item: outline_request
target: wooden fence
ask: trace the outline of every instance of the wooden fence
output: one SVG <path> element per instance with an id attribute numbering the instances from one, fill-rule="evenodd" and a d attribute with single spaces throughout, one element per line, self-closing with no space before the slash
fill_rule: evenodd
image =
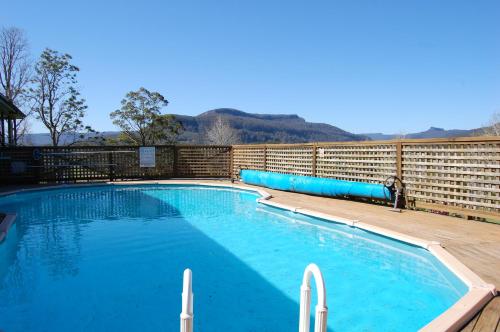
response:
<path id="1" fill-rule="evenodd" d="M 428 139 L 384 141 L 346 142 L 299 144 L 239 145 L 233 146 L 233 176 L 237 176 L 240 169 L 251 169 L 339 179 L 375 183 L 382 183 L 390 176 L 398 176 L 406 186 L 406 195 L 407 207 L 440 211 L 474 217 L 500 220 L 500 137 L 469 137 L 450 139 Z"/>
<path id="2" fill-rule="evenodd" d="M 4 148 L 0 149 L 0 184 L 29 183 L 72 182 L 79 181 L 144 179 L 180 177 L 195 178 L 217 178 L 230 176 L 231 152 L 231 147 L 227 146 L 157 146 L 155 150 L 156 166 L 151 168 L 144 168 L 139 166 L 139 148 L 134 146 L 85 146 L 81 147 L 26 147 Z"/>
<path id="3" fill-rule="evenodd" d="M 353 142 L 314 143 L 306 144 L 275 144 L 220 146 L 156 146 L 156 168 L 139 168 L 139 148 L 131 146 L 96 147 L 21 147 L 0 149 L 0 184 L 13 183 L 35 183 L 180 177 L 191 178 L 222 178 L 237 177 L 240 169 L 252 169 L 374 183 L 381 183 L 390 176 L 398 176 L 406 186 L 407 207 L 429 209 L 475 217 L 500 219 L 500 137 L 471 137 L 467 138 Z"/>

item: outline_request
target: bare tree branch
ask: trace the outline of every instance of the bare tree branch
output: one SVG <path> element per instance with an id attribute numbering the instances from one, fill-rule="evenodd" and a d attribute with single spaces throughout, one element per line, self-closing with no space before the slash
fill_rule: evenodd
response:
<path id="1" fill-rule="evenodd" d="M 210 128 L 206 132 L 207 141 L 212 144 L 217 145 L 231 145 L 237 143 L 239 139 L 236 130 L 231 127 L 229 123 L 220 116 L 218 116 L 215 120 Z"/>
<path id="2" fill-rule="evenodd" d="M 1 63 L 0 78 L 0 86 L 5 97 L 17 105 L 18 97 L 23 94 L 25 88 L 29 82 L 31 73 L 31 63 L 29 55 L 29 45 L 26 37 L 23 31 L 14 27 L 0 29 L 0 59 Z"/>
<path id="3" fill-rule="evenodd" d="M 500 111 L 496 111 L 492 116 L 489 122 L 485 127 L 482 134 L 488 136 L 500 136 Z"/>
<path id="4" fill-rule="evenodd" d="M 19 108 L 23 110 L 27 100 L 26 95 L 26 88 L 31 78 L 32 70 L 32 66 L 30 58 L 29 45 L 24 32 L 18 28 L 12 27 L 0 29 L 0 91 L 5 97 Z M 31 126 L 23 124 L 31 113 L 25 111 L 27 118 L 14 120 L 18 129 L 16 137 L 17 143 L 21 141 Z"/>

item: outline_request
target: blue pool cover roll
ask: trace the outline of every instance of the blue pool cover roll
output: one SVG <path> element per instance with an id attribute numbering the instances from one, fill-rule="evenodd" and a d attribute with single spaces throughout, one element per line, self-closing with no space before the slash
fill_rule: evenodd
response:
<path id="1" fill-rule="evenodd" d="M 373 199 L 392 200 L 391 190 L 382 184 L 375 184 L 314 177 L 276 173 L 270 172 L 251 170 L 241 170 L 240 177 L 244 183 L 266 187 L 279 190 L 318 195 L 324 196 L 337 197 L 349 196 L 350 197 L 360 197 Z"/>

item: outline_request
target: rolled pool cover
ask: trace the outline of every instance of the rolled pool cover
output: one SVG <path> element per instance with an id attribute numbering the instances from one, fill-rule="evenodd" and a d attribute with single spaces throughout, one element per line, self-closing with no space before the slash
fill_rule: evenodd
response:
<path id="1" fill-rule="evenodd" d="M 392 200 L 392 191 L 382 184 L 374 184 L 325 178 L 320 178 L 308 176 L 293 175 L 270 172 L 251 170 L 240 170 L 240 177 L 244 183 L 249 184 L 256 185 L 279 190 L 333 197 L 342 197 L 344 196 L 386 200 Z"/>

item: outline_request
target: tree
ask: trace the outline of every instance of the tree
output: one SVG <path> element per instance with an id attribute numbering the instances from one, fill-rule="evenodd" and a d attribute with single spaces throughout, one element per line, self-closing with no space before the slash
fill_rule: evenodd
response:
<path id="1" fill-rule="evenodd" d="M 238 135 L 236 131 L 231 127 L 229 123 L 220 116 L 218 116 L 212 124 L 212 126 L 207 130 L 206 134 L 208 142 L 215 145 L 230 145 L 234 144 L 238 142 Z"/>
<path id="2" fill-rule="evenodd" d="M 492 116 L 489 123 L 487 124 L 483 130 L 483 135 L 492 136 L 500 136 L 500 112 L 495 112 Z"/>
<path id="3" fill-rule="evenodd" d="M 7 99 L 15 104 L 23 94 L 30 79 L 31 65 L 29 58 L 29 45 L 26 37 L 23 31 L 14 27 L 9 28 L 3 28 L 0 32 L 0 55 L 1 59 L 0 82 L 2 92 Z"/>
<path id="4" fill-rule="evenodd" d="M 140 146 L 160 144 L 171 144 L 176 142 L 178 136 L 182 130 L 182 124 L 175 120 L 175 116 L 161 114 L 161 108 L 168 106 L 168 101 L 159 92 L 152 92 L 142 87 L 138 90 L 127 93 L 125 98 L 121 102 L 121 107 L 120 109 L 110 113 L 110 117 L 115 125 L 121 128 L 122 132 L 121 139 Z"/>
<path id="5" fill-rule="evenodd" d="M 394 135 L 394 139 L 403 139 L 407 138 L 407 132 L 403 130 L 400 130 Z"/>
<path id="6" fill-rule="evenodd" d="M 45 49 L 42 53 L 35 67 L 35 72 L 32 81 L 33 86 L 29 89 L 29 97 L 33 104 L 33 111 L 37 119 L 41 120 L 42 122 L 49 131 L 53 146 L 59 146 L 61 135 L 66 134 L 72 134 L 75 141 L 77 136 L 82 137 L 81 132 L 85 130 L 91 130 L 90 126 L 85 126 L 82 121 L 85 115 L 85 111 L 87 107 L 84 100 L 80 96 L 77 85 L 77 75 L 79 68 L 70 63 L 72 57 L 68 54 L 62 54 L 54 50 L 49 49 Z"/>
<path id="7" fill-rule="evenodd" d="M 30 59 L 29 46 L 27 39 L 23 31 L 14 27 L 2 28 L 0 32 L 0 92 L 11 102 L 20 108 L 25 104 L 26 98 L 26 88 L 30 80 L 32 68 Z M 28 122 L 26 118 L 11 121 L 8 121 L 8 130 L 13 132 L 14 121 L 17 129 L 14 133 L 14 141 L 17 143 L 28 130 L 29 126 Z"/>

